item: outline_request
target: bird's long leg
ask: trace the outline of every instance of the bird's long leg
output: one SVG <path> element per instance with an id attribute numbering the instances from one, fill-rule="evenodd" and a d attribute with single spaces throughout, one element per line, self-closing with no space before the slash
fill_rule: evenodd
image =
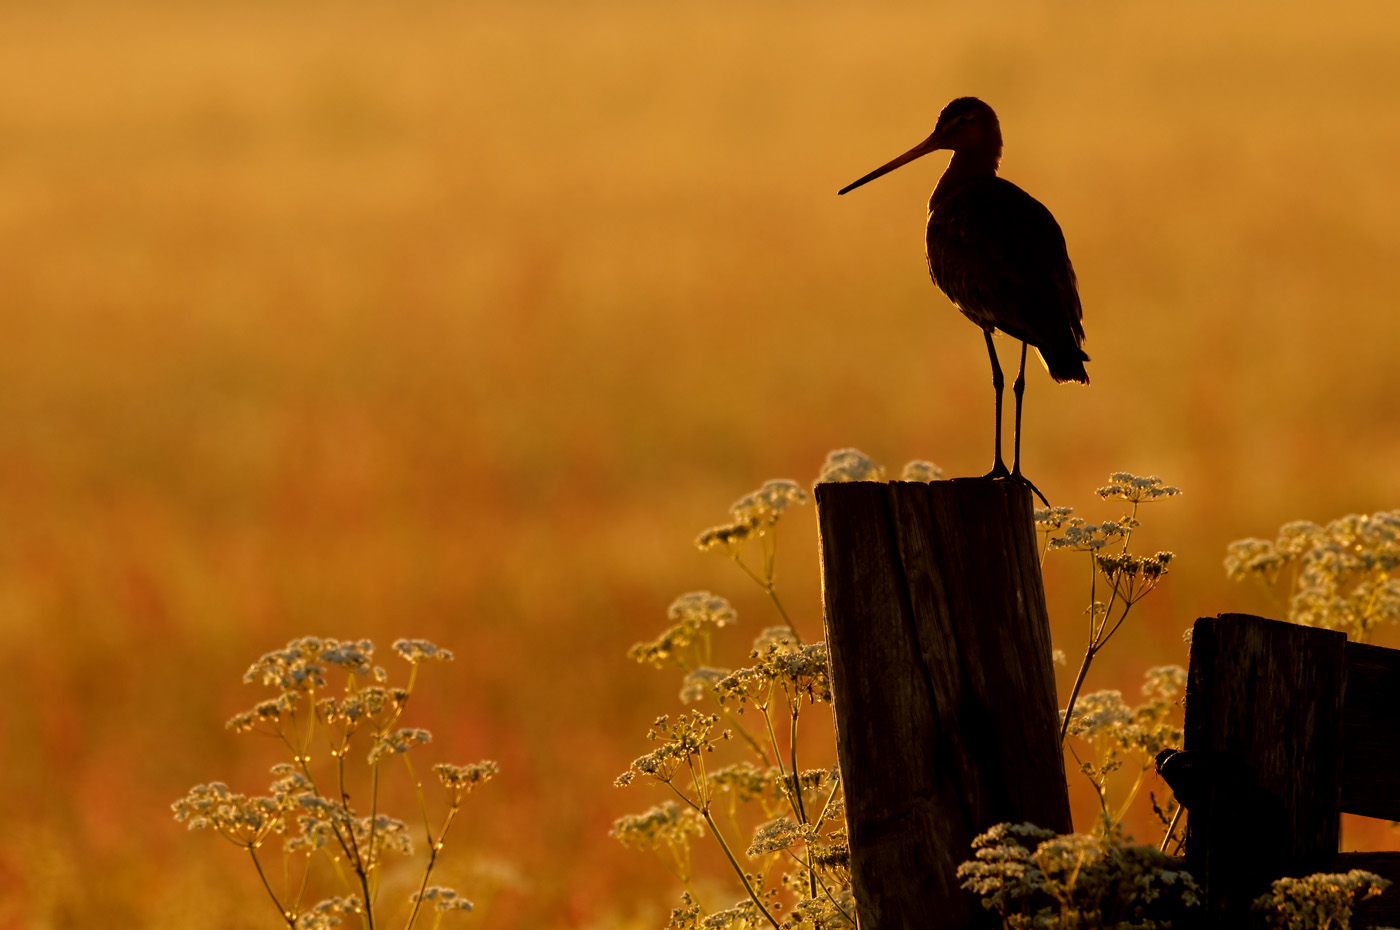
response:
<path id="1" fill-rule="evenodd" d="M 1023 397 L 1025 385 L 1025 371 L 1028 347 L 1027 342 L 1022 341 L 1020 364 L 1018 374 L 1013 384 L 1013 391 L 1015 402 L 1015 413 L 1013 439 L 1013 463 L 1011 474 L 1017 477 L 1021 475 L 1020 462 L 1021 427 Z"/>
<path id="2" fill-rule="evenodd" d="M 1046 507 L 1050 506 L 1045 497 L 1032 482 L 1021 473 L 1020 462 L 1021 427 L 1026 362 L 1028 346 L 1023 340 L 1018 375 L 1012 387 L 1015 400 L 1015 413 L 1013 441 L 1014 447 L 1011 477 L 1027 486 L 1041 501 Z"/>
<path id="3" fill-rule="evenodd" d="M 1004 379 L 992 338 L 992 332 L 989 327 L 984 333 L 992 370 L 992 378 L 995 395 L 995 420 L 994 467 L 985 477 L 990 478 L 1005 477 L 1009 475 L 1002 457 L 1002 408 Z"/>

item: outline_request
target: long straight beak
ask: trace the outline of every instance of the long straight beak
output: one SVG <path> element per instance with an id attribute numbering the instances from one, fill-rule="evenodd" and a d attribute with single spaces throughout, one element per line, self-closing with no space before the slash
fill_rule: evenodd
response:
<path id="1" fill-rule="evenodd" d="M 869 173 L 838 191 L 838 195 L 842 195 L 886 174 L 930 152 L 942 147 L 938 134 L 936 132 L 919 145 Z"/>

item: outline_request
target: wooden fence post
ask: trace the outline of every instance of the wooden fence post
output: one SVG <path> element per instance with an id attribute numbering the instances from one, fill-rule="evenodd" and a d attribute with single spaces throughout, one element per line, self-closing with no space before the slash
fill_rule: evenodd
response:
<path id="1" fill-rule="evenodd" d="M 840 764 L 845 786 L 853 878 L 862 930 L 896 930 L 932 926 L 953 930 L 988 925 L 989 914 L 957 883 L 956 865 L 970 858 L 972 837 L 999 821 L 1029 822 L 1064 833 L 1072 830 L 1058 729 L 1058 709 L 1030 491 L 1018 484 L 979 478 L 926 483 L 825 483 L 816 487 L 826 631 L 830 658 Z"/>
<path id="2" fill-rule="evenodd" d="M 1201 760 L 1189 807 L 1186 865 L 1206 890 L 1207 927 L 1236 929 L 1250 926 L 1250 904 L 1277 877 L 1330 870 L 1337 858 L 1343 765 L 1343 703 L 1347 682 L 1346 634 L 1241 615 L 1201 618 L 1194 624 L 1185 711 L 1185 748 Z"/>

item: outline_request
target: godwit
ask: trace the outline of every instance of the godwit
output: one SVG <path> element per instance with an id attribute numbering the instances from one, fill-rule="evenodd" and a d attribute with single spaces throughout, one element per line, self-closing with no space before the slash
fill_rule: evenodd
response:
<path id="1" fill-rule="evenodd" d="M 987 477 L 1013 477 L 1040 493 L 1020 472 L 1021 419 L 1027 345 L 1034 346 L 1054 381 L 1088 383 L 1081 303 L 1062 231 L 1049 210 L 1019 187 L 996 175 L 1003 145 L 999 122 L 992 108 L 978 98 L 964 97 L 952 101 L 940 114 L 935 130 L 925 141 L 837 192 L 842 195 L 931 151 L 947 149 L 955 153 L 929 200 L 926 243 L 928 267 L 934 282 L 964 314 L 983 330 L 991 364 L 995 394 L 995 463 Z M 1013 468 L 1008 473 L 1001 454 L 1003 375 L 991 337 L 999 329 L 1022 342 L 1020 367 L 1013 389 L 1016 401 Z"/>

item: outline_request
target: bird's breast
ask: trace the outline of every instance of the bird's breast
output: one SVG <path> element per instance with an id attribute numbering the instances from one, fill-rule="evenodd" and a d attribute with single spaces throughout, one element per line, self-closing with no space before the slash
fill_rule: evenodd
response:
<path id="1" fill-rule="evenodd" d="M 996 320 L 993 308 L 988 306 L 984 289 L 978 285 L 985 272 L 983 259 L 970 244 L 965 230 L 959 229 L 957 203 L 931 203 L 927 222 L 926 251 L 929 272 L 934 282 L 964 315 L 980 326 L 986 327 L 995 325 Z"/>

